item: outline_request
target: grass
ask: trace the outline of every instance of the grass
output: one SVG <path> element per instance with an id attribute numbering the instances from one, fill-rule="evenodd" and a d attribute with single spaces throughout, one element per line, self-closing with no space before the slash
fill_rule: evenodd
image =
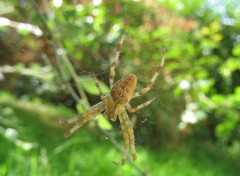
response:
<path id="1" fill-rule="evenodd" d="M 66 140 L 62 135 L 64 130 L 59 128 L 55 123 L 58 116 L 71 116 L 72 112 L 64 107 L 45 104 L 35 101 L 31 102 L 27 101 L 19 100 L 5 93 L 0 93 L 0 176 L 28 175 L 35 176 L 47 175 L 56 176 L 60 175 L 65 176 L 80 175 L 84 176 L 93 175 L 137 176 L 141 174 L 129 163 L 122 167 L 116 166 L 111 161 L 121 161 L 121 154 L 102 133 L 93 127 L 90 128 L 84 127 L 75 135 Z M 137 145 L 138 158 L 136 164 L 146 172 L 154 176 L 227 176 L 236 176 L 239 172 L 239 159 L 232 159 L 219 153 L 220 149 L 213 147 L 206 146 L 205 144 L 194 141 L 186 143 L 175 149 L 150 149 Z M 120 135 L 118 141 L 123 142 Z"/>

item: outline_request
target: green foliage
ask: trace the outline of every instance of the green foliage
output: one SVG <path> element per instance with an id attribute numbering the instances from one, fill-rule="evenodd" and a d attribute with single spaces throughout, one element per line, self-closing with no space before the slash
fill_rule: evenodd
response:
<path id="1" fill-rule="evenodd" d="M 100 173 L 106 175 L 139 175 L 140 173 L 129 163 L 123 167 L 118 167 L 111 162 L 112 160 L 116 161 L 121 159 L 121 152 L 117 152 L 115 148 L 109 143 L 109 139 L 104 136 L 99 136 L 97 131 L 91 134 L 84 128 L 80 130 L 77 134 L 68 139 L 63 138 L 62 134 L 64 130 L 52 125 L 55 120 L 61 115 L 72 115 L 71 111 L 61 106 L 56 106 L 48 104 L 43 104 L 36 101 L 30 101 L 20 100 L 5 92 L 0 92 L 0 115 L 1 119 L 0 124 L 0 134 L 1 144 L 0 175 L 58 175 L 95 175 Z M 154 151 L 138 146 L 138 159 L 136 163 L 147 173 L 154 175 L 165 175 L 172 174 L 178 176 L 186 175 L 197 176 L 204 175 L 235 176 L 238 172 L 239 161 L 227 157 L 220 153 L 216 153 L 216 148 L 212 146 L 212 150 L 200 143 L 197 144 L 193 141 L 174 150 L 164 149 Z"/>
<path id="2" fill-rule="evenodd" d="M 99 92 L 96 86 L 95 80 L 91 77 L 87 76 L 80 76 L 78 80 L 78 82 L 82 85 L 86 92 L 88 92 L 90 94 L 95 95 L 99 95 Z M 110 93 L 110 90 L 102 81 L 98 80 L 99 85 L 103 93 L 106 94 Z"/>
<path id="3" fill-rule="evenodd" d="M 117 67 L 117 79 L 132 72 L 138 76 L 138 89 L 144 87 L 162 58 L 161 49 L 164 44 L 166 48 L 166 61 L 162 76 L 158 79 L 149 93 L 137 99 L 133 104 L 140 104 L 146 100 L 156 96 L 156 101 L 138 113 L 135 128 L 141 135 L 142 143 L 159 148 L 167 144 L 177 145 L 188 137 L 203 138 L 218 147 L 234 155 L 238 157 L 240 146 L 240 111 L 239 107 L 240 103 L 240 44 L 239 35 L 240 27 L 239 12 L 240 6 L 237 0 L 225 1 L 176 0 L 170 1 L 129 1 L 121 0 L 119 1 L 103 1 L 99 4 L 95 4 L 91 1 L 65 1 L 59 8 L 52 3 L 31 1 L 31 3 L 18 4 L 14 1 L 0 2 L 0 14 L 9 19 L 12 25 L 8 25 L 1 19 L 0 30 L 1 62 L 5 65 L 0 67 L 0 78 L 5 80 L 2 88 L 16 95 L 21 100 L 13 99 L 6 93 L 1 94 L 0 103 L 5 106 L 0 110 L 4 117 L 15 117 L 13 123 L 6 118 L 0 123 L 5 129 L 9 127 L 19 130 L 28 122 L 16 120 L 26 116 L 35 117 L 34 109 L 50 112 L 40 116 L 48 123 L 47 117 L 58 115 L 51 107 L 44 109 L 41 104 L 64 103 L 76 109 L 80 114 L 97 101 L 91 96 L 100 95 L 91 76 L 84 76 L 88 73 L 102 74 L 103 80 L 98 80 L 105 95 L 110 92 L 108 85 L 108 69 L 115 52 L 115 48 L 121 35 L 126 32 L 127 36 L 120 57 L 120 63 Z M 32 157 L 28 152 L 29 162 L 25 168 L 18 167 L 18 172 L 30 169 L 30 174 L 53 172 L 57 174 L 61 173 L 80 174 L 75 169 L 79 164 L 86 174 L 90 169 L 94 175 L 99 170 L 120 174 L 121 170 L 114 167 L 106 168 L 103 160 L 102 153 L 106 153 L 106 160 L 110 161 L 115 153 L 112 148 L 96 148 L 98 144 L 95 138 L 84 137 L 83 141 L 91 141 L 93 154 L 89 163 L 83 164 L 88 160 L 87 153 L 83 151 L 88 148 L 82 140 L 77 138 L 65 143 L 57 137 L 59 148 L 50 151 L 56 154 L 45 154 L 39 148 L 34 151 Z M 161 174 L 168 175 L 170 170 L 175 169 L 170 175 L 196 175 L 200 172 L 204 175 L 232 175 L 236 173 L 223 164 L 218 167 L 213 166 L 219 159 L 208 160 L 208 153 L 200 153 L 199 165 L 184 155 L 166 152 L 166 156 L 160 152 L 156 152 L 156 156 L 150 156 L 147 151 L 142 150 L 139 163 L 146 161 L 146 154 L 149 158 L 146 166 L 158 174 L 152 167 L 159 167 L 156 163 L 161 162 Z M 4 152 L 9 145 L 15 149 L 19 158 L 5 156 L 0 175 L 4 175 L 10 165 L 24 161 L 24 152 L 12 144 L 9 139 L 4 139 L 7 144 Z M 30 28 L 19 28 L 19 23 L 27 23 L 37 25 L 44 34 L 38 38 Z M 99 126 L 106 130 L 114 130 L 112 125 L 101 115 L 97 119 Z M 33 129 L 29 124 L 25 139 L 38 131 L 37 124 Z M 53 166 L 49 167 L 42 162 L 46 156 L 52 159 Z M 127 166 L 125 170 L 133 175 L 137 173 Z M 60 160 L 70 164 L 63 168 L 59 164 Z M 64 119 L 73 115 L 62 113 Z M 57 111 L 62 112 L 63 105 Z M 170 155 L 175 160 L 168 160 Z M 26 109 L 26 113 L 18 109 Z M 205 169 L 214 167 L 216 170 Z M 90 136 L 83 131 L 84 136 Z M 192 156 L 198 155 L 193 151 Z M 37 58 L 39 62 L 32 62 Z M 68 154 L 63 154 L 66 149 Z M 12 141 L 18 141 L 15 137 Z M 178 164 L 177 158 L 181 158 Z M 37 165 L 41 165 L 39 171 Z M 55 134 L 54 138 L 60 134 Z"/>
<path id="4" fill-rule="evenodd" d="M 236 47 L 235 45 L 232 51 L 232 54 L 235 56 L 240 56 L 240 45 L 236 45 Z"/>

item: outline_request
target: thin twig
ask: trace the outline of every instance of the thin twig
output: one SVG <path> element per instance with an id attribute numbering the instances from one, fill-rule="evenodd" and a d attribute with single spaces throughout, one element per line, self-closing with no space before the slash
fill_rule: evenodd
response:
<path id="1" fill-rule="evenodd" d="M 82 86 L 79 84 L 78 77 L 71 64 L 67 55 L 63 51 L 60 56 L 60 54 L 58 54 L 58 50 L 59 48 L 63 49 L 63 47 L 60 41 L 56 41 L 56 40 L 54 37 L 53 32 L 49 29 L 47 23 L 45 22 L 49 19 L 44 18 L 44 17 L 38 10 L 35 3 L 37 3 L 36 2 L 32 0 L 32 4 L 34 9 L 35 9 L 43 24 L 48 33 L 49 37 L 51 38 L 51 42 L 55 55 L 57 62 L 58 69 L 60 70 L 60 73 L 63 77 L 66 83 L 68 80 L 64 72 L 63 68 L 59 62 L 59 61 L 63 61 L 65 63 L 69 70 L 74 81 L 77 85 L 76 87 L 77 87 L 78 92 L 80 95 L 82 99 L 79 98 L 72 88 L 70 84 L 67 85 L 69 92 L 73 97 L 79 103 L 86 109 L 88 108 L 90 104 L 84 91 Z M 56 30 L 58 29 L 54 29 Z M 54 31 L 56 32 L 58 31 Z M 83 103 L 84 102 L 86 103 Z"/>
<path id="2" fill-rule="evenodd" d="M 61 58 L 63 62 L 64 62 L 68 69 L 73 79 L 76 84 L 77 89 L 81 97 L 85 102 L 87 104 L 84 104 L 88 106 L 84 108 L 88 108 L 90 105 L 90 104 L 83 88 L 83 87 L 79 81 L 79 78 L 72 65 L 69 58 L 68 58 L 67 54 L 63 53 L 62 57 Z M 62 49 L 63 47 L 61 43 L 60 42 L 59 44 Z M 62 67 L 61 68 L 62 70 Z"/>
<path id="3" fill-rule="evenodd" d="M 68 90 L 76 102 L 80 102 L 81 100 L 80 98 L 71 86 L 69 82 L 65 80 L 67 80 L 67 79 L 66 75 L 63 73 L 62 72 L 63 78 L 64 80 Z M 42 57 L 47 65 L 48 65 L 52 68 L 54 68 L 51 62 L 50 61 L 50 60 L 46 54 L 43 54 Z M 58 73 L 56 70 L 52 69 L 52 71 L 55 72 L 53 73 L 57 75 Z M 58 66 L 62 66 L 61 64 Z M 61 71 L 64 69 L 59 70 Z"/>
<path id="4" fill-rule="evenodd" d="M 22 75 L 35 77 L 36 78 L 40 80 L 46 80 L 46 81 L 53 78 L 54 76 L 51 71 L 50 67 L 43 67 L 42 66 L 41 71 L 36 71 L 32 69 L 26 68 L 20 68 L 16 65 L 17 66 L 13 66 L 5 65 L 6 66 L 1 66 L 0 69 L 0 73 L 18 73 Z M 44 74 L 41 73 L 44 72 Z"/>

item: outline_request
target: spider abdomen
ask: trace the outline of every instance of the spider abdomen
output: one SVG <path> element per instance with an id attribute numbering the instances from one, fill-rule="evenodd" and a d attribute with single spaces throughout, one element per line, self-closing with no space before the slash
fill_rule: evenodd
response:
<path id="1" fill-rule="evenodd" d="M 128 103 L 131 99 L 136 87 L 137 82 L 137 78 L 134 74 L 130 74 L 130 75 L 124 77 L 116 82 L 113 86 L 111 90 L 111 95 L 113 99 L 116 103 L 123 104 L 124 104 Z"/>

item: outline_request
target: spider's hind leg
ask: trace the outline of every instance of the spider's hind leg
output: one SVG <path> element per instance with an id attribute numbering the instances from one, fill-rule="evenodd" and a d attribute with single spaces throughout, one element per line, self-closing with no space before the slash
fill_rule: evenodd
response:
<path id="1" fill-rule="evenodd" d="M 59 119 L 58 124 L 59 122 L 59 125 L 63 126 L 71 124 L 77 122 L 80 118 L 84 118 L 83 117 L 81 113 L 80 115 L 78 115 L 72 118 L 67 120 L 63 119 Z"/>
<path id="2" fill-rule="evenodd" d="M 123 114 L 119 114 L 120 125 L 122 130 L 124 141 L 124 147 L 122 157 L 122 161 L 119 163 L 113 161 L 113 163 L 119 166 L 125 165 L 128 151 L 129 143 L 129 135 L 127 131 L 127 126 L 126 126 Z"/>
<path id="3" fill-rule="evenodd" d="M 75 132 L 84 125 L 84 123 L 80 123 L 73 126 L 73 127 L 64 133 L 64 137 L 67 138 Z"/>
<path id="4" fill-rule="evenodd" d="M 80 128 L 86 123 L 91 120 L 95 117 L 95 113 L 94 115 L 87 114 L 89 115 L 86 114 L 86 116 L 77 116 L 74 118 L 67 120 L 61 120 L 60 118 L 59 123 L 59 124 L 64 125 L 68 125 L 74 123 L 75 123 L 75 125 L 71 127 L 68 131 L 64 133 L 64 137 L 66 138 L 68 137 L 75 132 Z"/>
<path id="5" fill-rule="evenodd" d="M 133 161 L 134 160 L 136 160 L 137 159 L 135 145 L 135 139 L 133 129 L 127 113 L 126 112 L 125 110 L 123 113 L 124 121 L 126 126 L 127 132 L 129 136 L 130 142 L 130 146 L 132 154 Z"/>

